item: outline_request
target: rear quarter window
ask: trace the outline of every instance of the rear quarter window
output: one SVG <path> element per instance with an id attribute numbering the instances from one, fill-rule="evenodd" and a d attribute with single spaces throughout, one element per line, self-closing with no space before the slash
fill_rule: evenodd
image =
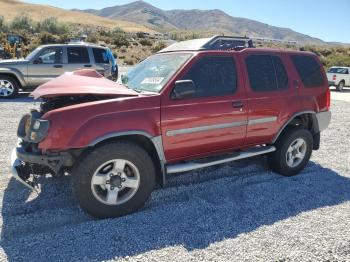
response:
<path id="1" fill-rule="evenodd" d="M 90 61 L 87 48 L 85 47 L 68 47 L 67 49 L 68 63 L 70 64 L 89 63 L 90 63 Z"/>
<path id="2" fill-rule="evenodd" d="M 95 63 L 98 63 L 109 64 L 109 60 L 108 56 L 107 51 L 106 49 L 98 48 L 93 48 L 92 51 L 93 49 L 94 60 L 95 58 Z"/>
<path id="3" fill-rule="evenodd" d="M 292 55 L 291 58 L 294 65 L 305 87 L 319 87 L 323 85 L 324 81 L 322 73 L 320 64 L 318 62 L 314 57 L 310 56 L 296 55 Z"/>

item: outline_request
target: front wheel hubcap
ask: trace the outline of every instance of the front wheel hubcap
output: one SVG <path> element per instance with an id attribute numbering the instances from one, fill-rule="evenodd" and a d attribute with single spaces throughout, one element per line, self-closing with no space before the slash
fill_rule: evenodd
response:
<path id="1" fill-rule="evenodd" d="M 291 143 L 286 153 L 286 161 L 288 166 L 292 168 L 296 167 L 304 160 L 306 153 L 307 149 L 307 145 L 305 140 L 302 138 L 298 138 Z"/>
<path id="2" fill-rule="evenodd" d="M 97 200 L 104 204 L 109 205 L 119 205 L 124 203 L 130 200 L 136 193 L 139 187 L 140 183 L 140 174 L 138 168 L 134 164 L 127 160 L 121 159 L 116 159 L 105 162 L 97 168 L 92 177 L 91 182 L 91 189 L 94 196 Z"/>
<path id="3" fill-rule="evenodd" d="M 10 81 L 6 80 L 4 80 L 0 79 L 0 97 L 3 96 L 1 97 L 6 97 L 12 95 L 14 91 L 14 87 L 12 83 Z"/>

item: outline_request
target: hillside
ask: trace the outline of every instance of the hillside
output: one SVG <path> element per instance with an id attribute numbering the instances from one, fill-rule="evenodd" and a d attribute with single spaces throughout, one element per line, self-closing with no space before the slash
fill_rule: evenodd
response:
<path id="1" fill-rule="evenodd" d="M 118 27 L 122 28 L 125 32 L 135 32 L 142 31 L 151 32 L 152 30 L 141 25 L 133 23 L 132 21 L 110 19 L 95 15 L 91 14 L 74 11 L 71 11 L 45 5 L 32 4 L 28 3 L 21 2 L 14 0 L 0 0 L 0 16 L 2 16 L 8 21 L 12 19 L 16 16 L 20 15 L 24 13 L 29 15 L 34 21 L 40 21 L 47 17 L 57 17 L 60 21 L 76 25 L 87 26 L 100 27 L 113 28 Z"/>
<path id="2" fill-rule="evenodd" d="M 99 10 L 90 9 L 86 10 L 76 10 L 78 11 L 82 11 L 86 13 L 90 13 L 96 15 L 112 19 L 119 19 L 125 21 L 129 21 L 144 25 L 148 27 L 156 30 L 165 31 L 174 30 L 178 29 L 169 19 L 166 12 L 149 4 L 142 1 L 137 1 L 132 3 L 124 5 L 109 7 Z"/>
<path id="3" fill-rule="evenodd" d="M 233 17 L 220 10 L 175 10 L 165 11 L 155 7 L 143 1 L 137 1 L 129 4 L 110 7 L 99 10 L 80 10 L 80 11 L 104 17 L 143 24 L 149 28 L 160 31 L 182 30 L 199 31 L 197 30 L 227 33 L 235 35 L 242 35 L 255 36 L 287 40 L 295 40 L 302 44 L 326 44 L 322 40 L 299 33 L 287 28 L 282 28 L 273 26 L 245 18 Z"/>

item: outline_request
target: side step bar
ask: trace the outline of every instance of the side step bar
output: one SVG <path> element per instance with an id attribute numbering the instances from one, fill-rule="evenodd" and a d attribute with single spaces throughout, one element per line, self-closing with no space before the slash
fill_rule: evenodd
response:
<path id="1" fill-rule="evenodd" d="M 221 164 L 251 157 L 264 154 L 269 153 L 276 151 L 276 148 L 273 146 L 260 146 L 262 147 L 257 147 L 244 151 L 236 153 L 238 154 L 232 155 L 232 154 L 228 156 L 227 155 L 221 158 L 210 161 L 210 159 L 206 162 L 204 158 L 202 161 L 198 161 L 188 162 L 166 166 L 167 174 L 169 174 L 180 173 L 212 166 Z"/>

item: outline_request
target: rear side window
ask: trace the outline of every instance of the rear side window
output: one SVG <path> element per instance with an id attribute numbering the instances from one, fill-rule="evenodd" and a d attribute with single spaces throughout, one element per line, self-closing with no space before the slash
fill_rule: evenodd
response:
<path id="1" fill-rule="evenodd" d="M 321 67 L 319 63 L 313 57 L 309 56 L 293 55 L 295 56 L 291 56 L 292 60 L 297 71 L 305 87 L 318 87 L 323 85 L 323 77 L 321 71 Z"/>
<path id="2" fill-rule="evenodd" d="M 283 89 L 288 87 L 288 76 L 285 68 L 282 61 L 279 57 L 275 56 L 265 55 L 251 55 L 246 58 L 246 63 L 248 71 L 249 79 L 252 90 L 257 91 L 271 91 Z"/>
<path id="3" fill-rule="evenodd" d="M 193 97 L 199 97 L 220 96 L 224 95 L 233 94 L 237 87 L 237 78 L 236 67 L 233 58 L 229 57 L 206 57 L 199 60 L 190 70 L 184 78 L 186 80 L 191 80 L 195 83 L 196 91 Z"/>
<path id="4" fill-rule="evenodd" d="M 85 47 L 68 47 L 67 50 L 68 59 L 68 63 L 77 64 L 77 63 L 86 64 L 90 63 L 90 61 L 87 48 Z"/>
<path id="5" fill-rule="evenodd" d="M 95 63 L 98 63 L 109 64 L 108 53 L 107 55 L 107 50 L 99 48 L 92 48 L 93 52 Z"/>

